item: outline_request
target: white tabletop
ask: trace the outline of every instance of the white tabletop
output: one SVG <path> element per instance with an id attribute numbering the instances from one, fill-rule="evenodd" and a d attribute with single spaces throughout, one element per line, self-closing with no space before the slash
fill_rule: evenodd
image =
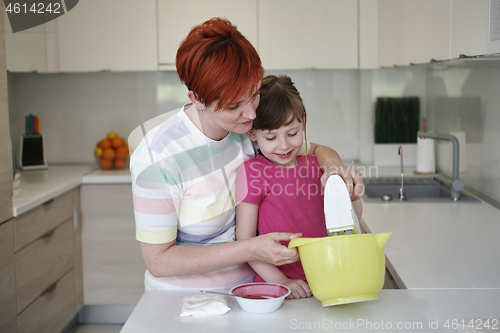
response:
<path id="1" fill-rule="evenodd" d="M 148 291 L 143 296 L 120 333 L 165 332 L 199 333 L 204 332 L 284 332 L 307 331 L 365 332 L 369 331 L 416 332 L 472 332 L 465 330 L 459 330 L 458 322 L 465 320 L 468 325 L 471 319 L 477 319 L 473 324 L 485 323 L 486 319 L 497 318 L 496 322 L 491 319 L 490 323 L 497 323 L 495 332 L 500 332 L 500 290 L 470 289 L 449 289 L 445 290 L 382 290 L 379 294 L 379 299 L 375 300 L 323 308 L 318 300 L 314 298 L 295 300 L 285 300 L 280 309 L 271 314 L 253 314 L 244 312 L 233 299 L 231 303 L 231 311 L 223 315 L 208 317 L 180 317 L 180 303 L 183 298 L 197 292 Z"/>

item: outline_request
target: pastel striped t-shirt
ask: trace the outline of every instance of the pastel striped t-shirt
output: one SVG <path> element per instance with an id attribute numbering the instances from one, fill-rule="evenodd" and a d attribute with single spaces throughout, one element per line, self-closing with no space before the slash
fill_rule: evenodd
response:
<path id="1" fill-rule="evenodd" d="M 235 241 L 235 182 L 238 167 L 255 155 L 253 145 L 247 135 L 230 132 L 223 140 L 215 141 L 207 137 L 198 129 L 184 112 L 185 106 L 174 115 L 148 132 L 131 156 L 130 166 L 132 178 L 133 201 L 136 226 L 136 239 L 141 242 L 153 244 L 163 244 L 176 240 L 176 244 L 203 245 Z M 200 276 L 155 279 L 146 271 L 146 289 L 173 289 L 166 285 L 181 287 L 199 287 L 213 288 L 227 286 L 253 278 L 253 273 L 247 264 L 224 270 L 219 274 L 210 274 L 212 282 L 200 280 Z"/>
<path id="2" fill-rule="evenodd" d="M 185 243 L 198 245 L 234 241 L 235 207 L 235 197 L 234 192 L 237 168 L 255 154 L 252 144 L 245 134 L 230 133 L 220 141 L 211 140 L 198 130 L 181 108 L 178 113 L 163 123 L 149 131 L 132 155 L 130 164 L 133 183 L 134 210 L 136 223 L 136 239 L 142 242 L 154 244 L 163 244 L 177 239 L 177 243 Z"/>

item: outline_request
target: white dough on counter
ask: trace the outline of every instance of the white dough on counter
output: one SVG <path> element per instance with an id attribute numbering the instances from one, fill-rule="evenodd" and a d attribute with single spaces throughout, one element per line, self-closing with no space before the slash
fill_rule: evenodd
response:
<path id="1" fill-rule="evenodd" d="M 192 295 L 184 298 L 181 302 L 181 309 L 180 316 L 207 316 L 222 315 L 228 312 L 230 309 L 228 305 L 227 297 L 222 295 Z"/>

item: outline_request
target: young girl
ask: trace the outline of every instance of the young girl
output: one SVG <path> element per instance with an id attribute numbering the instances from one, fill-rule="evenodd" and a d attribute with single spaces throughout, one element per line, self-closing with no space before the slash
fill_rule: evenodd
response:
<path id="1" fill-rule="evenodd" d="M 327 237 L 323 205 L 323 187 L 320 179 L 322 172 L 314 155 L 308 156 L 298 155 L 304 141 L 306 112 L 299 93 L 288 76 L 270 76 L 261 79 L 260 99 L 252 129 L 248 134 L 252 141 L 256 141 L 261 153 L 238 168 L 236 186 L 237 205 L 236 214 L 236 239 L 241 240 L 276 231 L 302 233 L 303 237 Z M 303 298 L 312 296 L 300 261 L 288 265 L 277 266 L 259 261 L 248 262 L 257 274 L 254 282 L 264 281 L 284 284 L 292 290 L 290 298 Z M 361 204 L 359 200 L 353 204 L 359 217 L 361 211 Z"/>

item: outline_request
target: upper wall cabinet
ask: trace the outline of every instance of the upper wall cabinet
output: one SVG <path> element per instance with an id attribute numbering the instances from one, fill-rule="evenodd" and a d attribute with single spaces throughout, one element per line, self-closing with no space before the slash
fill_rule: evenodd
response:
<path id="1" fill-rule="evenodd" d="M 54 20 L 39 26 L 24 31 L 18 32 L 14 34 L 11 29 L 7 13 L 4 13 L 5 23 L 6 62 L 7 70 L 21 72 L 29 72 L 33 71 L 40 72 L 53 72 L 58 71 L 57 54 L 57 26 Z"/>
<path id="2" fill-rule="evenodd" d="M 425 63 L 433 59 L 441 60 L 449 59 L 450 53 L 449 49 L 450 41 L 450 0 L 379 0 L 379 62 L 381 66 L 406 65 L 413 63 Z"/>
<path id="3" fill-rule="evenodd" d="M 214 17 L 224 17 L 230 20 L 254 46 L 261 56 L 264 68 L 268 70 L 370 68 L 417 63 L 428 63 L 431 59 L 442 60 L 457 58 L 462 54 L 470 56 L 500 52 L 500 40 L 491 40 L 491 31 L 500 31 L 500 0 L 310 0 L 182 0 L 84 0 L 64 15 L 43 25 L 13 34 L 6 19 L 7 69 L 11 71 L 34 71 L 47 73 L 54 72 L 175 70 L 175 60 L 177 49 L 192 27 Z M 492 29 L 490 21 L 498 27 Z"/>
<path id="4" fill-rule="evenodd" d="M 457 58 L 463 54 L 469 56 L 488 54 L 488 24 L 489 0 L 379 0 L 379 41 L 378 45 L 379 51 L 379 62 L 381 66 L 406 65 L 413 63 L 427 63 L 432 60 L 445 60 Z"/>
<path id="5" fill-rule="evenodd" d="M 156 24 L 156 0 L 86 0 L 79 2 L 77 6 L 56 20 L 58 27 L 59 71 L 64 72 L 109 70 L 116 71 L 140 71 L 157 69 Z"/>
<path id="6" fill-rule="evenodd" d="M 57 72 L 109 71 L 134 71 L 157 70 L 156 0 L 144 0 L 140 1 L 130 0 L 86 0 L 79 2 L 77 6 L 59 18 L 41 25 L 21 32 L 11 33 L 10 24 L 6 23 L 7 69 L 11 71 L 24 72 L 36 71 L 44 73 Z"/>
<path id="7" fill-rule="evenodd" d="M 310 1 L 296 0 L 268 0 L 259 2 L 258 15 L 258 35 L 260 55 L 265 69 L 292 69 L 315 68 L 321 69 L 344 68 L 358 68 L 358 14 L 357 1 L 347 0 L 314 0 Z"/>
<path id="8" fill-rule="evenodd" d="M 500 0 L 491 0 L 489 4 L 489 25 L 488 30 L 489 34 L 488 45 L 488 53 L 500 53 Z"/>
<path id="9" fill-rule="evenodd" d="M 480 55 L 488 54 L 488 24 L 489 4 L 489 0 L 451 0 L 451 31 L 450 54 L 451 59 L 457 58 L 461 55 L 471 56 Z"/>
<path id="10" fill-rule="evenodd" d="M 233 23 L 244 36 L 257 48 L 257 0 L 213 0 L 209 1 L 201 0 L 158 0 L 158 42 L 159 64 L 159 69 L 175 69 L 175 59 L 178 48 L 181 42 L 185 39 L 192 28 L 214 17 L 222 17 L 226 18 Z"/>

